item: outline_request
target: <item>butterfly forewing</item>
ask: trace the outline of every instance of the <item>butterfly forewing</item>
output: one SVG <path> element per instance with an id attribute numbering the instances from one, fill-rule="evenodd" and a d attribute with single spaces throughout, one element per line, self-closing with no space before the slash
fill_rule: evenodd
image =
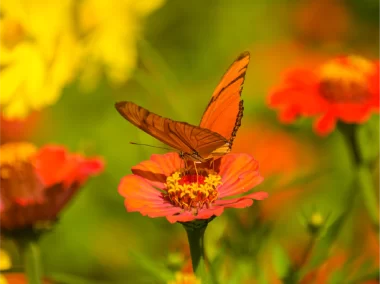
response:
<path id="1" fill-rule="evenodd" d="M 130 122 L 142 130 L 166 144 L 179 151 L 184 153 L 188 156 L 199 156 L 204 159 L 208 158 L 213 151 L 228 143 L 228 142 L 224 137 L 217 133 L 184 122 L 174 121 L 170 119 L 162 117 L 147 110 L 131 102 L 120 102 L 115 104 L 116 108 L 121 115 Z"/>
<path id="2" fill-rule="evenodd" d="M 208 105 L 201 119 L 200 127 L 209 129 L 220 134 L 228 140 L 231 147 L 237 131 L 240 126 L 244 108 L 241 98 L 241 93 L 248 64 L 249 64 L 250 58 L 249 52 L 244 52 L 235 60 L 224 75 L 216 88 Z"/>

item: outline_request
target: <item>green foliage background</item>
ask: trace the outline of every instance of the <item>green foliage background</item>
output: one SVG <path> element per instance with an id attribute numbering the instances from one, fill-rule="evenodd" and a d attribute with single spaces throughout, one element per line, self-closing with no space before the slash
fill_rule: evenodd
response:
<path id="1" fill-rule="evenodd" d="M 325 216 L 330 213 L 329 223 L 332 227 L 343 211 L 344 222 L 336 237 L 331 237 L 317 248 L 320 259 L 316 259 L 316 267 L 327 258 L 327 248 L 339 247 L 355 260 L 360 256 L 361 239 L 360 224 L 369 220 L 361 198 L 356 198 L 346 213 L 349 200 L 345 197 L 352 194 L 350 185 L 353 169 L 350 163 L 350 154 L 340 134 L 336 132 L 322 139 L 312 132 L 310 119 L 288 126 L 279 125 L 275 112 L 267 108 L 265 101 L 270 88 L 280 82 L 280 72 L 271 73 L 269 65 L 276 66 L 276 60 L 280 59 L 279 66 L 290 67 L 303 63 L 295 54 L 288 54 L 289 49 L 282 50 L 284 43 L 300 44 L 307 53 L 329 57 L 353 53 L 374 59 L 378 57 L 378 1 L 339 1 L 349 14 L 349 25 L 343 36 L 337 35 L 337 40 L 301 37 L 300 28 L 293 20 L 301 4 L 309 1 L 284 0 L 270 1 L 236 1 L 216 0 L 175 1 L 171 0 L 147 19 L 138 44 L 139 64 L 130 81 L 119 88 L 112 87 L 105 79 L 94 92 L 83 93 L 76 82 L 66 88 L 59 102 L 42 113 L 42 120 L 32 140 L 38 144 L 55 143 L 67 145 L 70 150 L 83 152 L 88 155 L 102 155 L 106 161 L 106 170 L 102 175 L 91 179 L 61 215 L 59 222 L 52 232 L 43 237 L 41 244 L 45 274 L 66 283 L 164 283 L 182 266 L 184 254 L 175 244 L 186 243 L 186 233 L 179 224 L 172 225 L 163 218 L 151 219 L 136 213 L 127 213 L 117 190 L 120 179 L 130 172 L 131 166 L 149 158 L 152 153 L 163 153 L 159 149 L 130 145 L 130 141 L 160 146 L 157 141 L 131 125 L 115 111 L 114 102 L 122 100 L 130 100 L 164 116 L 197 124 L 221 75 L 240 52 L 249 50 L 252 56 L 243 93 L 246 107 L 242 127 L 248 130 L 250 126 L 246 121 L 264 121 L 276 128 L 287 132 L 302 144 L 309 144 L 318 151 L 316 167 L 305 172 L 304 165 L 299 165 L 299 174 L 289 179 L 305 188 L 305 193 L 295 199 L 284 200 L 283 204 L 292 204 L 284 209 L 278 208 L 278 218 L 269 224 L 258 221 L 260 204 L 256 203 L 250 209 L 228 210 L 210 224 L 206 233 L 207 251 L 226 283 L 252 283 L 249 279 L 256 279 L 262 283 L 272 283 L 269 267 L 273 267 L 278 278 L 288 278 L 292 260 L 292 247 L 306 246 L 309 235 L 303 221 L 303 212 L 310 217 L 314 207 Z M 349 283 L 345 278 L 350 267 L 348 263 L 335 270 L 328 283 Z M 367 258 L 368 263 L 355 277 L 367 275 L 377 271 L 378 257 L 371 256 Z M 278 191 L 284 190 L 291 185 L 275 188 L 275 177 L 266 177 L 259 190 Z M 253 220 L 248 230 L 239 225 L 239 215 L 248 213 Z M 374 131 L 378 130 L 378 117 L 374 116 L 366 127 Z M 278 146 L 282 140 L 269 141 L 265 151 Z M 377 147 L 377 134 L 363 148 Z M 258 161 L 262 164 L 277 162 L 274 155 L 269 161 Z M 289 56 L 295 58 L 293 62 L 282 63 Z M 378 180 L 378 169 L 374 167 L 374 180 Z M 254 54 L 268 50 L 260 59 Z M 10 245 L 17 264 L 17 255 Z M 272 202 L 270 197 L 263 202 Z"/>

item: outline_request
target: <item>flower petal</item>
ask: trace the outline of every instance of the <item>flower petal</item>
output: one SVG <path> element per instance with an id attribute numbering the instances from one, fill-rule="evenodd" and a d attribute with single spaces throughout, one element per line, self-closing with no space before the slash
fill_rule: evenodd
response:
<path id="1" fill-rule="evenodd" d="M 267 103 L 273 107 L 279 109 L 280 113 L 279 117 L 282 122 L 287 123 L 292 122 L 297 115 L 307 116 L 320 116 L 318 120 L 315 122 L 314 129 L 319 135 L 327 135 L 335 128 L 335 124 L 338 119 L 346 123 L 363 123 L 368 120 L 372 113 L 380 111 L 379 84 L 379 62 L 365 59 L 358 56 L 342 56 L 329 61 L 322 65 L 316 70 L 298 69 L 287 71 L 286 75 L 282 83 L 272 91 Z"/>
<path id="2" fill-rule="evenodd" d="M 104 160 L 100 158 L 94 158 L 88 159 L 82 158 L 79 169 L 78 170 L 78 174 L 81 181 L 82 182 L 84 182 L 91 175 L 93 175 L 98 174 L 104 170 Z"/>
<path id="3" fill-rule="evenodd" d="M 164 200 L 160 191 L 152 187 L 151 184 L 141 177 L 133 174 L 124 177 L 121 181 L 118 188 L 119 194 L 126 198 L 124 203 L 126 208 L 128 212 L 140 212 L 142 215 L 152 217 L 161 217 L 177 213 L 181 211 L 181 208 L 175 207 L 171 204 Z"/>
<path id="4" fill-rule="evenodd" d="M 247 154 L 229 154 L 221 158 L 221 162 L 219 174 L 222 176 L 222 180 L 223 184 L 219 188 L 219 198 L 222 198 L 226 196 L 230 196 L 245 192 L 251 189 L 263 181 L 263 179 L 260 175 L 258 170 L 259 166 L 258 162 L 251 156 Z"/>
<path id="5" fill-rule="evenodd" d="M 239 198 L 230 199 L 226 200 L 218 200 L 213 204 L 216 206 L 230 207 L 237 208 L 243 208 L 251 205 L 253 201 L 251 200 L 263 200 L 267 198 L 269 196 L 267 192 L 256 192 L 249 194 Z M 241 206 L 243 207 L 238 207 Z"/>
<path id="6" fill-rule="evenodd" d="M 79 154 L 69 154 L 65 148 L 61 146 L 51 145 L 47 145 L 40 149 L 33 158 L 33 162 L 42 180 L 46 186 L 51 186 L 58 183 L 64 183 L 66 187 L 68 187 L 75 182 L 84 183 L 90 175 L 99 174 L 104 168 L 104 163 L 102 159 L 96 158 L 87 159 Z"/>
<path id="7" fill-rule="evenodd" d="M 330 133 L 334 130 L 336 122 L 336 119 L 333 113 L 331 111 L 329 112 L 328 112 L 323 115 L 315 121 L 314 128 L 317 133 L 322 136 L 324 136 Z"/>
<path id="8" fill-rule="evenodd" d="M 147 205 L 153 205 L 154 203 L 150 204 L 149 202 L 161 202 L 162 198 L 160 197 L 162 196 L 161 192 L 153 187 L 144 179 L 136 175 L 131 174 L 122 178 L 118 187 L 119 194 L 126 198 L 132 199 L 134 203 L 135 202 L 144 204 L 148 201 Z"/>
<path id="9" fill-rule="evenodd" d="M 166 181 L 166 177 L 170 175 L 181 168 L 182 162 L 177 153 L 166 153 L 168 154 L 160 155 L 156 154 L 152 155 L 150 159 L 142 162 L 132 168 L 132 172 L 136 175 L 140 176 L 145 179 L 153 186 L 163 189 Z"/>
<path id="10" fill-rule="evenodd" d="M 64 164 L 67 157 L 67 152 L 64 147 L 52 146 L 46 146 L 41 148 L 35 156 L 33 161 L 36 168 L 43 182 L 47 185 L 51 185 L 57 182 L 58 178 L 62 173 L 59 172 Z"/>
<path id="11" fill-rule="evenodd" d="M 333 109 L 336 114 L 337 118 L 338 118 L 347 123 L 362 123 L 368 120 L 370 116 L 372 113 L 372 106 L 369 104 L 336 104 L 330 107 Z"/>
<path id="12" fill-rule="evenodd" d="M 294 122 L 298 116 L 300 112 L 296 106 L 292 105 L 291 106 L 287 106 L 283 108 L 280 112 L 279 116 L 279 120 L 283 123 L 285 123 L 285 124 Z"/>

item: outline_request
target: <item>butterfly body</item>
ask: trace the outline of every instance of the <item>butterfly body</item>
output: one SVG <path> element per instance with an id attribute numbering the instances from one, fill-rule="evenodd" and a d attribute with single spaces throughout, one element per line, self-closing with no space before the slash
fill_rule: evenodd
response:
<path id="1" fill-rule="evenodd" d="M 199 162 L 204 162 L 224 155 L 230 152 L 232 147 L 233 141 L 240 126 L 244 108 L 243 102 L 240 98 L 245 75 L 249 60 L 249 52 L 244 52 L 236 59 L 224 75 L 214 92 L 210 101 L 203 115 L 199 126 L 192 125 L 188 123 L 169 119 L 153 113 L 144 108 L 133 103 L 125 101 L 116 103 L 115 107 L 122 116 L 134 125 L 164 143 L 178 151 L 183 159 L 188 159 Z"/>

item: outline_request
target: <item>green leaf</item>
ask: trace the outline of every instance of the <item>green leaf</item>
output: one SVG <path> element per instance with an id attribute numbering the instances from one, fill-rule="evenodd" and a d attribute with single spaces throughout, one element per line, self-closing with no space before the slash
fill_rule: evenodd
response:
<path id="1" fill-rule="evenodd" d="M 151 274 L 157 279 L 166 282 L 172 279 L 173 277 L 172 273 L 160 262 L 153 260 L 138 252 L 134 251 L 130 251 L 131 256 L 143 269 Z"/>
<path id="2" fill-rule="evenodd" d="M 227 282 L 233 284 L 238 284 L 242 283 L 242 282 L 244 275 L 249 275 L 249 274 L 252 270 L 252 265 L 250 262 L 242 261 L 238 261 L 237 263 L 236 261 L 235 268 L 231 276 L 228 280 Z M 226 283 L 225 279 L 224 281 L 221 281 L 221 283 Z"/>
<path id="3" fill-rule="evenodd" d="M 267 276 L 265 272 L 265 269 L 258 269 L 258 274 L 257 279 L 259 284 L 267 284 L 268 282 Z"/>
<path id="4" fill-rule="evenodd" d="M 276 272 L 276 273 L 279 277 L 281 279 L 285 278 L 288 274 L 291 268 L 291 261 L 287 253 L 280 244 L 276 243 L 272 245 L 272 257 L 274 268 Z"/>
<path id="5" fill-rule="evenodd" d="M 95 279 L 88 279 L 81 277 L 73 275 L 62 273 L 53 273 L 48 275 L 48 278 L 54 280 L 54 283 L 59 284 L 92 284 L 90 283 L 105 284 L 109 282 L 107 281 L 101 281 L 97 279 L 95 283 L 94 280 Z"/>
<path id="6" fill-rule="evenodd" d="M 217 271 L 221 271 L 222 265 L 224 261 L 226 254 L 225 255 L 226 250 L 224 246 L 223 247 L 219 249 L 218 253 L 216 254 L 214 258 L 211 262 L 211 266 L 210 264 L 212 282 L 215 283 L 219 283 L 217 275 L 218 275 Z"/>

